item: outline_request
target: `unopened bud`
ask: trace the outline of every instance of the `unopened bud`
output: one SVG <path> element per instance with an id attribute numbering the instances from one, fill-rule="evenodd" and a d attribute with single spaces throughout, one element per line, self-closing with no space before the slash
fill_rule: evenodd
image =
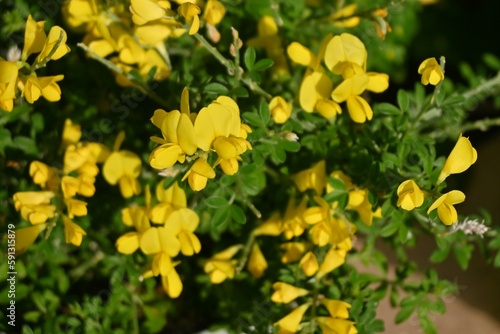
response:
<path id="1" fill-rule="evenodd" d="M 206 25 L 207 29 L 207 33 L 208 37 L 213 43 L 217 43 L 219 42 L 221 38 L 221 34 L 220 33 L 215 26 L 211 25 L 207 23 Z"/>
<path id="2" fill-rule="evenodd" d="M 292 132 L 288 131 L 285 134 L 285 139 L 288 141 L 295 142 L 299 140 L 299 139 L 298 135 Z"/>
<path id="3" fill-rule="evenodd" d="M 233 27 L 231 27 L 231 29 L 232 35 L 235 40 L 238 39 L 239 39 L 239 32 Z"/>

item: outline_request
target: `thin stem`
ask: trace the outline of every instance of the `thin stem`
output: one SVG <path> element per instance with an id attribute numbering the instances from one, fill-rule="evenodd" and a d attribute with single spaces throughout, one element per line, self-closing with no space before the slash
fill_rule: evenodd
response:
<path id="1" fill-rule="evenodd" d="M 77 46 L 81 48 L 90 55 L 96 60 L 113 71 L 125 77 L 134 84 L 136 88 L 159 104 L 167 108 L 168 108 L 168 102 L 159 96 L 153 91 L 146 86 L 144 82 L 138 80 L 131 74 L 126 72 L 122 69 L 112 62 L 102 57 L 95 52 L 83 43 L 78 43 Z"/>
<path id="2" fill-rule="evenodd" d="M 315 319 L 316 317 L 318 300 L 320 284 L 321 280 L 317 279 L 316 279 L 314 283 L 312 300 L 311 311 L 310 332 L 312 334 L 314 333 L 316 329 L 317 323 Z"/>
<path id="3" fill-rule="evenodd" d="M 243 252 L 238 262 L 238 266 L 236 269 L 236 273 L 238 274 L 242 271 L 244 267 L 247 262 L 250 252 L 255 241 L 255 237 L 253 233 L 250 233 L 250 235 L 244 247 Z"/>
<path id="4" fill-rule="evenodd" d="M 465 123 L 465 124 L 460 127 L 460 132 L 465 132 L 473 130 L 487 131 L 490 127 L 499 126 L 500 126 L 500 118 L 496 118 L 490 119 L 491 118 L 486 118 L 484 119 L 478 120 L 474 122 Z"/>
<path id="5" fill-rule="evenodd" d="M 492 94 L 491 90 L 500 86 L 500 72 L 498 72 L 498 73 L 493 79 L 486 81 L 478 86 L 470 90 L 465 92 L 462 94 L 465 100 L 463 103 L 465 105 L 466 101 L 472 98 L 476 98 L 476 96 L 485 92 L 488 92 L 490 96 Z"/>
<path id="6" fill-rule="evenodd" d="M 234 64 L 230 61 L 228 60 L 215 48 L 201 35 L 199 33 L 195 33 L 193 36 L 218 60 L 221 64 L 225 66 L 230 74 L 234 74 L 235 72 Z"/>

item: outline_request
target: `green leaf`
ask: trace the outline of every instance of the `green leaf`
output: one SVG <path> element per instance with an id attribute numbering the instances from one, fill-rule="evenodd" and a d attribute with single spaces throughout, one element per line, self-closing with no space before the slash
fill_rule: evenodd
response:
<path id="1" fill-rule="evenodd" d="M 12 146 L 12 140 L 10 131 L 4 128 L 0 128 L 0 154 L 4 155 L 5 154 L 4 151 L 6 147 L 11 146 Z"/>
<path id="2" fill-rule="evenodd" d="M 468 244 L 463 244 L 459 245 L 455 245 L 453 249 L 453 251 L 458 263 L 463 270 L 466 270 L 467 268 L 472 255 L 473 247 L 472 245 Z"/>
<path id="3" fill-rule="evenodd" d="M 204 91 L 209 94 L 221 95 L 229 93 L 228 92 L 228 88 L 221 84 L 216 82 L 213 82 L 208 84 L 204 87 Z"/>
<path id="4" fill-rule="evenodd" d="M 41 132 L 44 128 L 44 119 L 41 113 L 32 113 L 31 115 L 32 133 L 32 137 L 34 137 L 34 133 Z"/>
<path id="5" fill-rule="evenodd" d="M 335 177 L 328 177 L 327 182 L 328 180 L 328 183 L 332 188 L 334 191 L 339 192 L 346 192 L 346 186 L 344 182 L 340 179 Z"/>
<path id="6" fill-rule="evenodd" d="M 231 216 L 237 223 L 242 225 L 245 224 L 246 220 L 246 216 L 243 210 L 238 206 L 233 204 L 230 208 L 230 214 Z"/>
<path id="7" fill-rule="evenodd" d="M 235 88 L 230 91 L 230 94 L 235 96 L 236 97 L 247 97 L 249 96 L 249 92 L 248 91 L 245 87 L 241 86 Z"/>
<path id="8" fill-rule="evenodd" d="M 278 142 L 278 145 L 285 150 L 291 152 L 297 152 L 300 150 L 301 146 L 298 142 L 292 141 L 282 140 Z"/>
<path id="9" fill-rule="evenodd" d="M 487 53 L 483 55 L 483 61 L 492 69 L 496 71 L 499 71 L 500 69 L 500 59 L 493 54 L 489 53 Z"/>
<path id="10" fill-rule="evenodd" d="M 385 238 L 390 236 L 397 232 L 398 228 L 399 229 L 401 222 L 400 220 L 393 220 L 384 226 L 380 232 L 380 235 Z"/>
<path id="11" fill-rule="evenodd" d="M 204 202 L 210 207 L 213 208 L 223 208 L 229 206 L 229 203 L 227 199 L 221 196 L 213 196 L 209 198 Z"/>
<path id="12" fill-rule="evenodd" d="M 212 224 L 213 228 L 221 228 L 221 227 L 226 225 L 230 216 L 230 213 L 229 206 L 226 207 L 218 210 L 214 215 L 212 219 Z"/>
<path id="13" fill-rule="evenodd" d="M 440 263 L 446 259 L 451 249 L 451 247 L 447 246 L 447 247 L 436 249 L 431 255 L 429 259 L 431 263 Z"/>
<path id="14" fill-rule="evenodd" d="M 412 304 L 414 305 L 409 305 L 401 308 L 401 309 L 397 314 L 395 319 L 395 323 L 398 324 L 403 322 L 409 318 L 413 313 L 416 305 Z"/>
<path id="15" fill-rule="evenodd" d="M 254 127 L 265 127 L 260 117 L 256 114 L 252 112 L 244 112 L 242 115 L 244 121 Z"/>
<path id="16" fill-rule="evenodd" d="M 248 47 L 244 55 L 244 61 L 246 68 L 250 71 L 252 71 L 255 63 L 256 57 L 256 53 L 254 48 L 252 47 Z"/>
<path id="17" fill-rule="evenodd" d="M 404 90 L 400 89 L 397 94 L 397 98 L 398 104 L 402 112 L 407 112 L 409 108 L 409 98 L 408 93 Z"/>
<path id="18" fill-rule="evenodd" d="M 37 322 L 40 317 L 43 314 L 39 311 L 35 310 L 36 311 L 29 311 L 24 314 L 24 319 L 28 322 Z"/>
<path id="19" fill-rule="evenodd" d="M 394 116 L 395 115 L 399 115 L 401 114 L 401 110 L 392 104 L 388 103 L 379 103 L 375 105 L 373 109 L 375 114 L 386 115 Z"/>
<path id="20" fill-rule="evenodd" d="M 253 71 L 263 71 L 273 66 L 274 62 L 274 61 L 268 58 L 266 58 L 259 60 L 253 67 Z"/>
<path id="21" fill-rule="evenodd" d="M 271 117 L 269 107 L 267 103 L 263 102 L 261 102 L 259 106 L 259 114 L 264 126 L 268 126 L 266 125 L 269 124 Z"/>
<path id="22" fill-rule="evenodd" d="M 14 138 L 13 142 L 13 146 L 14 146 L 19 149 L 25 153 L 29 155 L 37 155 L 39 152 L 36 144 L 34 140 L 31 138 L 23 136 L 18 136 Z"/>

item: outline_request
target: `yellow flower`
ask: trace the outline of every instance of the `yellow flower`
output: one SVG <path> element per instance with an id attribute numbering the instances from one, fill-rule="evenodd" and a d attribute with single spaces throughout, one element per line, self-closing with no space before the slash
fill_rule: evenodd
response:
<path id="1" fill-rule="evenodd" d="M 355 323 L 349 320 L 341 319 L 330 317 L 317 317 L 316 319 L 318 322 L 323 334 L 340 334 L 338 333 L 347 334 L 354 334 L 359 333 L 355 327 Z"/>
<path id="2" fill-rule="evenodd" d="M 48 77 L 37 77 L 35 73 L 32 73 L 25 81 L 23 78 L 23 95 L 29 103 L 33 103 L 38 100 L 41 95 L 47 100 L 51 102 L 55 102 L 60 100 L 61 94 L 61 90 L 57 82 L 62 80 L 64 77 L 64 75 L 60 75 Z"/>
<path id="3" fill-rule="evenodd" d="M 248 261 L 247 268 L 252 275 L 257 278 L 261 277 L 268 266 L 268 264 L 257 243 L 255 242 L 252 247 L 251 253 Z"/>
<path id="4" fill-rule="evenodd" d="M 357 4 L 350 4 L 337 11 L 329 17 L 334 21 L 334 26 L 341 28 L 351 28 L 359 25 L 361 20 L 359 16 L 353 16 L 357 9 Z"/>
<path id="5" fill-rule="evenodd" d="M 188 2 L 184 2 L 179 6 L 178 11 L 179 15 L 183 16 L 186 19 L 187 23 L 191 24 L 189 31 L 189 35 L 193 35 L 197 33 L 199 29 L 200 25 L 199 15 L 201 12 L 200 8 L 196 5 L 192 3 Z"/>
<path id="6" fill-rule="evenodd" d="M 321 300 L 322 304 L 326 307 L 331 316 L 331 317 L 336 318 L 346 319 L 349 317 L 349 313 L 348 309 L 351 308 L 351 304 L 338 300 L 334 300 L 325 298 Z"/>
<path id="7" fill-rule="evenodd" d="M 460 134 L 459 138 L 453 149 L 448 157 L 438 178 L 437 184 L 443 182 L 450 174 L 454 174 L 461 173 L 468 169 L 471 165 L 475 163 L 477 159 L 477 152 L 475 148 L 471 144 L 468 138 L 464 137 Z"/>
<path id="8" fill-rule="evenodd" d="M 38 224 L 36 225 L 16 230 L 15 238 L 16 238 L 15 246 L 16 254 L 25 251 L 28 247 L 32 245 L 42 231 L 46 228 L 46 224 Z"/>
<path id="9" fill-rule="evenodd" d="M 288 66 L 284 51 L 282 46 L 282 42 L 281 38 L 278 34 L 278 27 L 273 17 L 269 15 L 264 15 L 259 20 L 257 29 L 258 31 L 258 36 L 250 39 L 247 44 L 252 47 L 257 48 L 264 48 L 266 52 L 267 57 L 271 58 L 274 62 L 274 64 L 271 69 L 276 76 L 285 76 L 289 74 Z"/>
<path id="10" fill-rule="evenodd" d="M 303 197 L 300 203 L 296 207 L 294 197 L 291 197 L 288 203 L 283 220 L 282 228 L 286 239 L 291 239 L 295 236 L 299 236 L 302 235 L 307 226 L 306 222 L 304 221 L 303 216 L 307 203 L 307 198 Z"/>
<path id="11" fill-rule="evenodd" d="M 66 198 L 65 201 L 69 218 L 74 218 L 74 216 L 86 216 L 87 214 L 87 203 L 83 201 L 71 198 Z"/>
<path id="12" fill-rule="evenodd" d="M 76 246 L 80 246 L 82 241 L 83 235 L 86 235 L 86 232 L 78 225 L 71 221 L 68 217 L 64 216 L 63 217 L 63 222 L 65 230 L 65 235 L 66 243 L 71 243 L 75 245 Z"/>
<path id="13" fill-rule="evenodd" d="M 292 285 L 282 282 L 277 282 L 273 284 L 274 293 L 271 297 L 271 300 L 276 303 L 289 303 L 299 297 L 309 294 L 309 291 L 305 289 L 296 287 Z"/>
<path id="14" fill-rule="evenodd" d="M 313 252 L 310 251 L 304 255 L 301 260 L 300 259 L 299 265 L 303 271 L 307 276 L 311 276 L 315 274 L 318 270 L 319 267 L 317 259 Z"/>
<path id="15" fill-rule="evenodd" d="M 171 299 L 172 298 L 177 298 L 180 294 L 182 292 L 183 286 L 182 282 L 175 268 L 176 263 L 174 263 L 172 268 L 167 275 L 162 275 L 162 285 L 165 291 Z"/>
<path id="16" fill-rule="evenodd" d="M 366 49 L 362 41 L 354 35 L 347 33 L 343 33 L 340 35 L 334 36 L 328 43 L 324 57 L 325 64 L 330 71 L 335 74 L 342 74 L 347 69 L 355 65 L 359 66 L 364 71 L 366 67 L 367 53 Z"/>
<path id="17" fill-rule="evenodd" d="M 206 262 L 204 266 L 204 270 L 210 277 L 211 282 L 214 284 L 218 284 L 223 282 L 224 280 L 233 278 L 235 274 L 235 267 L 236 261 L 231 259 L 244 245 L 235 245 L 228 248 L 223 251 L 218 253 L 213 256 Z"/>
<path id="18" fill-rule="evenodd" d="M 31 15 L 29 15 L 26 22 L 24 40 L 24 45 L 22 53 L 22 60 L 26 60 L 31 54 L 41 52 L 44 46 L 47 37 L 44 31 L 44 27 L 45 21 L 40 21 L 36 22 Z"/>
<path id="19" fill-rule="evenodd" d="M 37 57 L 36 62 L 45 61 L 49 58 L 49 60 L 58 60 L 70 51 L 70 47 L 66 45 L 67 37 L 66 33 L 61 27 L 57 26 L 53 26 L 50 30 L 48 35 L 45 41 L 42 49 Z M 54 49 L 60 38 L 60 44 Z"/>
<path id="20" fill-rule="evenodd" d="M 196 136 L 198 140 L 198 147 L 204 151 L 215 150 L 218 155 L 221 159 L 229 159 L 237 157 L 251 147 L 249 143 L 241 135 L 242 131 L 239 108 L 235 101 L 226 96 L 221 96 L 208 106 L 201 109 L 196 118 L 194 125 Z"/>
<path id="21" fill-rule="evenodd" d="M 56 208 L 54 205 L 50 205 L 50 200 L 54 197 L 54 193 L 50 191 L 39 191 L 35 192 L 18 192 L 13 195 L 13 198 L 16 211 L 20 211 L 23 218 L 29 221 L 33 225 L 45 223 L 49 218 L 53 218 L 55 214 Z"/>
<path id="22" fill-rule="evenodd" d="M 166 14 L 165 9 L 170 7 L 169 1 L 162 1 L 140 0 L 131 0 L 130 10 L 132 13 L 132 19 L 134 23 L 138 25 L 142 25 L 148 22 L 160 19 Z"/>
<path id="23" fill-rule="evenodd" d="M 183 177 L 181 181 L 183 181 L 187 178 L 190 186 L 192 190 L 196 191 L 200 191 L 205 188 L 207 183 L 208 179 L 212 179 L 215 178 L 215 172 L 211 166 L 209 165 L 203 157 L 199 157 L 185 175 Z"/>
<path id="24" fill-rule="evenodd" d="M 269 236 L 277 236 L 281 234 L 281 225 L 282 225 L 279 213 L 274 213 L 271 217 L 253 230 L 252 232 L 254 236 L 266 235 Z"/>
<path id="25" fill-rule="evenodd" d="M 172 257 L 176 256 L 179 252 L 181 247 L 178 239 L 176 236 L 178 233 L 180 228 L 180 224 L 175 225 L 170 224 L 164 226 L 156 227 L 152 227 L 146 230 L 142 235 L 140 239 L 140 248 L 144 254 L 149 255 L 160 253 L 165 253 Z"/>
<path id="26" fill-rule="evenodd" d="M 278 334 L 290 334 L 297 333 L 301 321 L 310 304 L 306 303 L 298 307 L 286 316 L 274 324 L 275 326 L 279 326 L 279 330 Z"/>
<path id="27" fill-rule="evenodd" d="M 183 163 L 186 155 L 193 155 L 197 149 L 197 140 L 194 126 L 190 118 L 189 103 L 189 93 L 185 87 L 181 97 L 181 111 L 175 110 L 168 112 L 158 108 L 151 119 L 152 123 L 162 131 L 163 138 L 155 137 L 151 137 L 152 140 L 160 144 L 151 154 L 149 158 L 150 165 L 154 168 L 159 169 L 168 168 L 172 166 L 178 161 Z"/>
<path id="28" fill-rule="evenodd" d="M 422 75 L 421 79 L 421 83 L 425 85 L 431 84 L 435 86 L 444 79 L 444 73 L 437 61 L 434 57 L 425 60 L 421 63 L 418 69 L 418 73 Z"/>
<path id="29" fill-rule="evenodd" d="M 32 178 L 34 183 L 39 185 L 43 188 L 47 188 L 48 190 L 55 191 L 57 190 L 59 181 L 56 170 L 52 167 L 47 166 L 47 165 L 39 161 L 34 161 L 30 163 L 29 173 Z"/>
<path id="30" fill-rule="evenodd" d="M 75 144 L 79 142 L 80 139 L 82 134 L 81 131 L 81 126 L 77 124 L 73 124 L 71 120 L 72 119 L 66 119 L 65 122 L 62 135 L 62 145 L 65 147 L 71 144 Z"/>
<path id="31" fill-rule="evenodd" d="M 119 133 L 115 142 L 114 152 L 109 155 L 104 164 L 102 172 L 105 179 L 109 184 L 114 185 L 119 183 L 121 193 L 124 198 L 128 198 L 136 194 L 140 194 L 141 188 L 137 178 L 141 174 L 142 163 L 140 159 L 135 153 L 125 150 L 118 151 L 119 148 L 125 136 L 123 131 Z"/>
<path id="32" fill-rule="evenodd" d="M 302 258 L 303 254 L 310 248 L 308 244 L 304 242 L 288 242 L 281 244 L 281 248 L 285 251 L 281 258 L 281 262 L 285 264 L 295 262 Z"/>
<path id="33" fill-rule="evenodd" d="M 352 243 L 350 238 L 346 238 L 345 240 L 335 246 L 330 248 L 330 249 L 325 256 L 321 264 L 317 273 L 317 278 L 320 279 L 325 275 L 331 272 L 342 265 L 345 261 L 346 254 L 352 247 Z"/>
<path id="34" fill-rule="evenodd" d="M 280 96 L 276 96 L 270 101 L 269 106 L 270 111 L 273 119 L 275 123 L 279 124 L 283 124 L 287 121 L 291 114 L 292 108 L 291 104 L 287 102 Z"/>
<path id="35" fill-rule="evenodd" d="M 7 111 L 12 111 L 16 94 L 16 90 L 18 75 L 18 68 L 15 63 L 7 61 L 0 57 L 0 108 L 1 108 Z"/>
<path id="36" fill-rule="evenodd" d="M 136 228 L 137 232 L 128 232 L 121 236 L 117 239 L 116 244 L 117 249 L 120 253 L 127 254 L 131 254 L 135 252 L 140 246 L 140 241 L 142 234 L 151 228 L 151 226 L 146 213 L 143 208 L 137 207 L 133 207 L 122 210 L 122 220 L 125 225 L 132 226 Z"/>
<path id="37" fill-rule="evenodd" d="M 398 186 L 397 193 L 398 197 L 397 206 L 401 207 L 405 210 L 410 211 L 422 205 L 424 200 L 424 193 L 413 180 L 406 180 Z"/>
<path id="38" fill-rule="evenodd" d="M 201 249 L 201 244 L 198 238 L 194 233 L 199 224 L 199 218 L 197 214 L 192 210 L 188 208 L 180 208 L 172 213 L 169 217 L 165 224 L 174 226 L 176 224 L 180 224 L 180 229 L 177 235 L 179 240 L 182 254 L 188 256 L 199 253 Z"/>
<path id="39" fill-rule="evenodd" d="M 292 179 L 296 185 L 299 191 L 303 192 L 309 189 L 315 190 L 317 195 L 321 195 L 325 189 L 326 183 L 326 164 L 324 160 L 322 160 L 317 163 L 311 168 L 302 171 L 292 176 Z"/>
<path id="40" fill-rule="evenodd" d="M 203 16 L 207 23 L 213 26 L 217 25 L 220 22 L 224 16 L 226 12 L 226 10 L 224 6 L 220 1 L 216 0 L 208 0 L 205 6 Z"/>
<path id="41" fill-rule="evenodd" d="M 465 194 L 462 192 L 457 190 L 453 190 L 439 197 L 431 206 L 426 213 L 428 214 L 437 208 L 438 215 L 440 220 L 446 225 L 452 225 L 458 221 L 458 215 L 456 210 L 453 205 L 458 204 L 464 202 L 465 198 Z"/>

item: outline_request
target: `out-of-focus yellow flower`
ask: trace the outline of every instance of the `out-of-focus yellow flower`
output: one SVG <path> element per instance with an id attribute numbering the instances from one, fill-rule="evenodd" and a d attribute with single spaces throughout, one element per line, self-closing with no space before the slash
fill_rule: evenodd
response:
<path id="1" fill-rule="evenodd" d="M 146 230 L 142 235 L 140 239 L 140 248 L 144 254 L 151 255 L 160 253 L 164 253 L 171 257 L 177 256 L 180 251 L 181 246 L 179 241 L 176 236 L 180 229 L 180 224 L 174 225 L 171 224 L 163 226 L 157 227 L 152 227 Z"/>
<path id="2" fill-rule="evenodd" d="M 184 2 L 179 6 L 178 11 L 179 15 L 183 16 L 190 25 L 191 25 L 189 31 L 189 35 L 193 35 L 197 33 L 199 29 L 200 25 L 200 22 L 199 15 L 201 12 L 200 8 L 196 5 L 192 3 L 188 2 Z"/>
<path id="3" fill-rule="evenodd" d="M 296 205 L 294 197 L 291 197 L 288 203 L 283 220 L 282 228 L 286 239 L 291 239 L 295 236 L 299 236 L 303 234 L 304 231 L 307 227 L 307 225 L 303 218 L 303 215 L 307 205 L 307 198 L 303 197 L 299 204 Z"/>
<path id="4" fill-rule="evenodd" d="M 310 248 L 308 244 L 304 242 L 288 242 L 281 244 L 281 248 L 285 251 L 281 258 L 281 262 L 285 264 L 295 262 L 301 259 L 305 252 Z"/>
<path id="5" fill-rule="evenodd" d="M 176 224 L 180 224 L 180 228 L 177 234 L 180 243 L 181 249 L 181 253 L 187 256 L 191 256 L 200 252 L 201 248 L 201 244 L 198 238 L 194 233 L 199 224 L 199 218 L 197 214 L 192 210 L 188 208 L 181 208 L 174 211 L 169 217 L 165 224 L 168 225 L 175 226 Z"/>
<path id="6" fill-rule="evenodd" d="M 477 159 L 477 151 L 472 145 L 468 138 L 464 137 L 463 138 L 461 133 L 457 142 L 446 160 L 442 170 L 438 178 L 437 184 L 443 182 L 450 174 L 454 174 L 461 173 L 468 169 L 471 165 L 475 163 Z"/>
<path id="7" fill-rule="evenodd" d="M 465 194 L 462 192 L 457 190 L 453 190 L 439 197 L 431 206 L 426 213 L 428 214 L 437 208 L 438 215 L 440 220 L 446 225 L 452 225 L 458 221 L 458 215 L 454 205 L 464 202 L 465 198 Z"/>
<path id="8" fill-rule="evenodd" d="M 80 139 L 82 134 L 81 131 L 81 126 L 78 124 L 73 124 L 71 120 L 72 119 L 66 119 L 65 122 L 62 135 L 62 143 L 63 147 L 65 147 L 71 144 L 75 144 L 79 142 Z"/>
<path id="9" fill-rule="evenodd" d="M 223 251 L 218 253 L 213 256 L 206 262 L 204 266 L 204 270 L 210 277 L 211 282 L 214 284 L 218 284 L 223 282 L 224 280 L 233 278 L 235 274 L 235 270 L 236 260 L 232 260 L 232 257 L 244 246 L 239 244 L 240 245 L 235 245 L 228 248 Z"/>
<path id="10" fill-rule="evenodd" d="M 170 8 L 170 3 L 167 1 L 136 0 L 135 0 L 131 0 L 130 10 L 132 13 L 132 19 L 134 23 L 138 25 L 142 25 L 148 22 L 160 19 L 166 15 L 165 8 Z"/>
<path id="11" fill-rule="evenodd" d="M 16 94 L 17 81 L 18 77 L 18 68 L 15 63 L 9 62 L 0 57 L 0 108 L 1 108 L 7 111 L 12 111 Z"/>
<path id="12" fill-rule="evenodd" d="M 224 6 L 220 1 L 216 0 L 208 0 L 206 4 L 205 5 L 203 16 L 207 23 L 213 26 L 217 25 L 222 19 L 224 16 L 226 12 L 226 10 Z"/>
<path id="13" fill-rule="evenodd" d="M 313 252 L 310 251 L 304 255 L 301 260 L 300 259 L 299 265 L 303 271 L 307 276 L 312 276 L 318 271 L 319 265 L 316 257 Z"/>
<path id="14" fill-rule="evenodd" d="M 124 132 L 120 132 L 115 142 L 114 152 L 110 154 L 104 163 L 102 173 L 107 182 L 112 185 L 119 183 L 121 192 L 123 197 L 128 198 L 136 194 L 140 194 L 141 188 L 137 178 L 141 174 L 142 163 L 139 157 L 133 152 L 125 150 L 117 151 L 125 137 Z"/>
<path id="15" fill-rule="evenodd" d="M 45 21 L 40 21 L 36 22 L 31 15 L 29 15 L 26 22 L 24 40 L 24 45 L 22 53 L 22 60 L 26 60 L 31 54 L 41 52 L 44 46 L 47 37 L 44 31 L 44 27 Z"/>
<path id="16" fill-rule="evenodd" d="M 401 183 L 397 190 L 398 200 L 397 205 L 405 210 L 410 211 L 422 205 L 424 200 L 424 193 L 412 179 L 405 181 Z"/>
<path id="17" fill-rule="evenodd" d="M 253 245 L 247 265 L 248 270 L 254 277 L 259 278 L 261 277 L 268 266 L 267 262 L 260 248 L 256 242 Z"/>
<path id="18" fill-rule="evenodd" d="M 295 333 L 299 330 L 299 326 L 305 313 L 311 304 L 307 303 L 296 308 L 290 313 L 286 316 L 274 324 L 275 326 L 279 326 L 279 330 L 278 334 L 290 334 Z"/>
<path id="19" fill-rule="evenodd" d="M 206 186 L 208 179 L 212 179 L 216 176 L 215 172 L 211 166 L 207 162 L 203 157 L 199 157 L 195 162 L 182 179 L 183 182 L 187 177 L 191 189 L 195 191 L 199 191 L 203 190 Z"/>
<path id="20" fill-rule="evenodd" d="M 359 67 L 364 71 L 366 67 L 367 53 L 366 49 L 362 41 L 357 37 L 348 33 L 341 33 L 343 34 L 332 37 L 328 42 L 324 56 L 324 60 L 327 67 L 333 74 L 342 74 L 347 69 L 355 65 Z"/>
<path id="21" fill-rule="evenodd" d="M 264 235 L 269 236 L 277 236 L 281 234 L 281 225 L 282 225 L 279 213 L 276 212 L 267 220 L 253 230 L 253 235 L 256 236 Z"/>
<path id="22" fill-rule="evenodd" d="M 284 76 L 289 75 L 289 71 L 287 62 L 282 44 L 281 38 L 278 34 L 278 27 L 273 17 L 269 15 L 262 16 L 258 23 L 258 36 L 250 39 L 247 44 L 255 48 L 264 48 L 266 52 L 266 55 L 274 61 L 274 65 L 271 69 L 276 76 Z"/>
<path id="23" fill-rule="evenodd" d="M 354 334 L 358 333 L 354 322 L 344 319 L 335 318 L 331 317 L 317 317 L 316 319 L 318 322 L 323 334 L 340 334 L 338 333 L 347 334 Z"/>
<path id="24" fill-rule="evenodd" d="M 86 235 L 86 232 L 78 225 L 71 221 L 68 217 L 64 216 L 63 217 L 63 222 L 65 231 L 65 235 L 66 243 L 71 243 L 75 245 L 76 246 L 80 246 L 84 235 Z"/>
<path id="25" fill-rule="evenodd" d="M 83 201 L 71 198 L 66 198 L 65 201 L 69 218 L 74 218 L 74 216 L 86 216 L 87 214 L 87 203 Z"/>
<path id="26" fill-rule="evenodd" d="M 310 291 L 305 289 L 296 287 L 287 283 L 281 282 L 277 282 L 273 284 L 274 293 L 271 297 L 271 300 L 276 303 L 289 303 L 299 297 L 307 295 Z"/>
<path id="27" fill-rule="evenodd" d="M 55 102 L 60 100 L 61 96 L 61 90 L 57 82 L 61 81 L 64 77 L 64 75 L 60 75 L 48 77 L 37 77 L 35 73 L 32 73 L 28 78 L 22 80 L 22 87 L 23 95 L 29 103 L 33 103 L 38 100 L 41 95 L 47 100 L 51 102 Z"/>
<path id="28" fill-rule="evenodd" d="M 52 167 L 50 167 L 43 163 L 39 161 L 32 161 L 29 169 L 29 173 L 32 178 L 34 183 L 39 185 L 43 188 L 45 188 L 52 191 L 56 191 L 58 187 L 59 180 L 57 175 L 57 171 Z"/>
<path id="29" fill-rule="evenodd" d="M 16 254 L 25 251 L 28 247 L 32 245 L 42 231 L 46 228 L 46 224 L 38 224 L 36 225 L 16 230 L 15 238 L 16 238 L 15 246 Z"/>
<path id="30" fill-rule="evenodd" d="M 444 73 L 434 56 L 423 61 L 420 65 L 418 69 L 418 73 L 422 75 L 421 79 L 421 83 L 425 85 L 431 84 L 435 86 L 444 79 Z"/>
<path id="31" fill-rule="evenodd" d="M 342 28 L 351 28 L 357 26 L 361 20 L 359 16 L 354 16 L 358 6 L 357 4 L 350 4 L 337 11 L 329 17 L 333 20 L 335 26 Z"/>
<path id="32" fill-rule="evenodd" d="M 275 123 L 280 124 L 282 124 L 286 122 L 289 118 L 291 114 L 292 109 L 292 105 L 284 100 L 281 96 L 276 96 L 270 101 L 269 106 L 270 111 L 273 119 Z"/>
<path id="33" fill-rule="evenodd" d="M 51 200 L 55 194 L 50 191 L 37 191 L 35 192 L 18 192 L 13 195 L 13 198 L 16 211 L 20 211 L 23 218 L 27 220 L 33 225 L 45 223 L 49 218 L 53 218 L 55 214 L 56 208 L 54 205 L 50 205 Z"/>
<path id="34" fill-rule="evenodd" d="M 349 316 L 349 311 L 347 311 L 351 308 L 350 304 L 343 301 L 324 298 L 324 299 L 321 300 L 322 304 L 326 307 L 331 316 L 331 317 L 336 318 L 347 319 Z"/>
<path id="35" fill-rule="evenodd" d="M 352 243 L 350 238 L 346 238 L 345 240 L 335 246 L 330 248 L 330 249 L 325 256 L 318 270 L 317 274 L 317 278 L 319 279 L 344 264 L 346 255 L 348 251 L 352 248 Z"/>
<path id="36" fill-rule="evenodd" d="M 135 252 L 140 246 L 140 241 L 142 234 L 151 228 L 150 222 L 144 209 L 140 207 L 133 207 L 122 210 L 122 220 L 125 225 L 129 226 L 133 226 L 136 228 L 136 232 L 129 232 L 119 237 L 116 243 L 117 250 L 121 253 L 126 254 L 131 254 Z"/>
<path id="37" fill-rule="evenodd" d="M 322 160 L 317 163 L 311 168 L 302 171 L 292 176 L 292 178 L 300 192 L 304 192 L 308 189 L 314 189 L 317 195 L 322 195 L 326 185 L 326 164 L 324 160 Z"/>

